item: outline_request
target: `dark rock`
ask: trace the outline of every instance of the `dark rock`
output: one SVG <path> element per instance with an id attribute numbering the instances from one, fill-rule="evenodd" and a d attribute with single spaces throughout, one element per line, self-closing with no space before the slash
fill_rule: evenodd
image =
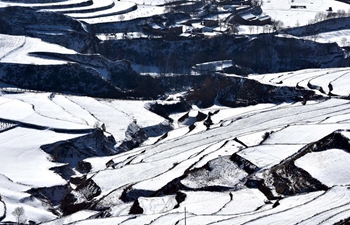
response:
<path id="1" fill-rule="evenodd" d="M 90 163 L 89 162 L 81 161 L 79 163 L 78 161 L 77 170 L 82 173 L 87 173 L 91 171 L 92 167 Z"/>
<path id="2" fill-rule="evenodd" d="M 50 154 L 55 162 L 68 163 L 71 168 L 78 167 L 82 169 L 82 165 L 78 166 L 78 163 L 85 159 L 89 157 L 98 156 L 108 156 L 113 155 L 117 153 L 117 150 L 113 148 L 116 143 L 113 137 L 108 137 L 104 135 L 103 131 L 99 129 L 95 129 L 94 131 L 86 135 L 69 140 L 61 141 L 55 143 L 42 146 L 41 147 L 46 153 Z"/>
<path id="3" fill-rule="evenodd" d="M 74 191 L 72 191 L 65 196 L 61 203 L 60 208 L 65 216 L 81 210 L 84 209 L 88 209 L 92 207 L 94 202 L 93 203 L 93 198 L 100 195 L 101 193 L 101 189 L 91 178 L 80 183 Z M 79 197 L 76 196 L 78 195 Z"/>
<path id="4" fill-rule="evenodd" d="M 68 185 L 64 185 L 60 186 L 47 187 L 39 188 L 33 188 L 27 191 L 27 192 L 36 198 L 52 206 L 52 207 L 60 205 L 62 201 L 69 191 L 69 189 Z"/>
<path id="5" fill-rule="evenodd" d="M 173 113 L 186 112 L 190 110 L 192 108 L 190 104 L 185 101 L 179 101 L 179 102 L 171 104 L 160 104 L 156 102 L 150 103 L 147 106 L 147 107 L 150 111 L 155 113 L 171 121 L 173 120 L 170 117 L 169 119 L 169 115 Z M 185 119 L 185 118 L 186 117 L 182 118 Z"/>
<path id="6" fill-rule="evenodd" d="M 174 208 L 178 208 L 182 202 L 184 202 L 187 196 L 185 193 L 179 191 L 178 193 L 177 191 L 175 198 L 177 202 L 177 206 L 176 204 Z"/>
<path id="7" fill-rule="evenodd" d="M 245 159 L 237 154 L 235 152 L 230 158 L 231 161 L 235 162 L 235 163 L 249 174 L 251 174 L 257 171 L 258 167 L 246 159 Z"/>
<path id="8" fill-rule="evenodd" d="M 138 200 L 135 200 L 133 205 L 131 206 L 129 214 L 142 214 L 144 210 L 142 210 L 144 209 L 140 207 Z"/>

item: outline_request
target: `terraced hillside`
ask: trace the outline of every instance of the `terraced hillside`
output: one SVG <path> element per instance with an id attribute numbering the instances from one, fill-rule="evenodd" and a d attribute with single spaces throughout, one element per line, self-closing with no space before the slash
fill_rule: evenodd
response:
<path id="1" fill-rule="evenodd" d="M 0 223 L 43 224 L 163 224 L 346 224 L 350 219 L 350 177 L 348 172 L 350 159 L 350 113 L 348 32 L 349 6 L 346 2 L 326 1 L 319 3 L 301 0 L 291 2 L 279 1 L 218 1 L 100 0 L 1 0 L 0 5 L 0 148 Z M 269 17 L 267 13 L 271 16 L 271 21 L 264 25 L 256 23 Z M 23 208 L 22 214 L 12 213 Z"/>

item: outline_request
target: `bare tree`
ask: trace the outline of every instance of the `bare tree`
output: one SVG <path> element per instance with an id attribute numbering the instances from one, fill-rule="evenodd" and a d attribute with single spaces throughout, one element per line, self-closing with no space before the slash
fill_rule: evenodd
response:
<path id="1" fill-rule="evenodd" d="M 274 20 L 273 23 L 273 29 L 277 32 L 279 32 L 282 28 L 283 30 L 284 24 L 281 20 Z"/>
<path id="2" fill-rule="evenodd" d="M 268 27 L 266 25 L 262 27 L 263 29 L 262 33 L 263 31 L 263 33 L 267 33 L 268 29 Z"/>
<path id="3" fill-rule="evenodd" d="M 251 35 L 254 30 L 254 26 L 249 26 L 250 33 Z"/>
<path id="4" fill-rule="evenodd" d="M 233 24 L 231 24 L 230 27 L 230 33 L 237 34 L 239 33 L 238 26 L 239 28 L 239 24 L 235 23 Z"/>
<path id="5" fill-rule="evenodd" d="M 340 17 L 345 17 L 346 15 L 346 13 L 344 9 L 341 9 L 337 10 L 337 16 Z"/>
<path id="6" fill-rule="evenodd" d="M 23 207 L 16 207 L 12 213 L 16 218 L 17 223 L 18 225 L 22 222 L 24 214 L 25 214 L 25 211 Z"/>
<path id="7" fill-rule="evenodd" d="M 316 14 L 314 20 L 316 22 L 318 22 L 323 21 L 327 19 L 327 13 L 323 12 L 319 12 L 317 13 Z"/>

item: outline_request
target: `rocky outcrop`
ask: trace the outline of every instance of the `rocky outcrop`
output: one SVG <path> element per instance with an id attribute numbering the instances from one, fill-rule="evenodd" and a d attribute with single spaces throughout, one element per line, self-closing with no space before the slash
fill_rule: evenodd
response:
<path id="1" fill-rule="evenodd" d="M 80 183 L 75 190 L 73 190 L 65 196 L 61 203 L 60 208 L 64 215 L 68 215 L 81 210 L 91 208 L 94 203 L 93 198 L 101 194 L 101 190 L 99 186 L 91 179 L 87 179 Z"/>
<path id="2" fill-rule="evenodd" d="M 96 156 L 107 156 L 117 154 L 117 150 L 113 148 L 116 143 L 112 136 L 105 136 L 104 132 L 99 129 L 95 129 L 94 131 L 87 135 L 72 139 L 58 142 L 52 144 L 46 145 L 41 147 L 44 151 L 50 155 L 55 162 L 68 163 L 72 169 L 78 166 L 78 163 L 86 158 Z"/>
<path id="3" fill-rule="evenodd" d="M 117 147 L 117 150 L 121 152 L 130 150 L 136 147 L 139 147 L 148 137 L 144 131 L 137 125 L 137 121 L 135 120 L 133 120 L 129 125 L 125 133 L 125 138 L 121 144 Z"/>
<path id="4" fill-rule="evenodd" d="M 312 152 L 323 151 L 334 148 L 343 149 L 350 152 L 350 148 L 349 139 L 342 135 L 340 131 L 336 131 L 315 142 L 307 145 L 296 153 L 283 161 L 279 164 L 271 168 L 267 175 L 265 179 L 265 184 L 261 184 L 261 186 L 265 186 L 274 189 L 276 193 L 288 196 L 308 192 L 322 190 L 328 190 L 328 187 L 316 179 L 312 177 L 309 173 L 302 169 L 296 166 L 294 162 L 308 153 Z"/>
<path id="5" fill-rule="evenodd" d="M 155 102 L 149 103 L 145 106 L 148 110 L 171 121 L 173 120 L 168 116 L 173 113 L 186 112 L 190 110 L 192 108 L 190 104 L 187 102 L 183 100 L 182 100 L 177 102 L 173 102 L 165 103 L 167 102 L 161 103 Z"/>
<path id="6" fill-rule="evenodd" d="M 346 219 L 344 219 L 334 224 L 335 225 L 348 225 L 350 222 L 350 217 Z"/>
<path id="7" fill-rule="evenodd" d="M 287 162 L 279 165 L 271 170 L 271 175 L 273 182 L 272 184 L 277 193 L 285 195 L 294 195 L 296 194 L 328 189 L 328 187 L 323 184 L 319 181 L 314 178 L 308 173 L 302 169 L 294 165 L 294 159 L 293 161 Z"/>
<path id="8" fill-rule="evenodd" d="M 65 165 L 53 168 L 54 171 L 62 176 L 62 177 L 76 186 L 76 188 L 72 190 L 71 186 L 62 186 L 31 189 L 29 193 L 52 206 L 60 206 L 61 211 L 66 215 L 76 212 L 82 209 L 86 209 L 92 207 L 93 203 L 93 198 L 100 195 L 101 191 L 99 186 L 91 179 L 86 179 L 86 176 L 75 176 L 73 169 L 75 169 L 82 173 L 88 173 L 91 169 L 91 164 L 83 161 L 86 158 L 96 156 L 107 156 L 116 154 L 117 151 L 114 146 L 116 142 L 112 136 L 106 136 L 104 132 L 100 129 L 95 129 L 94 131 L 86 135 L 72 139 L 41 146 L 42 149 L 51 156 L 52 160 L 56 162 L 66 163 Z"/>
<path id="9" fill-rule="evenodd" d="M 49 205 L 53 208 L 51 209 L 54 210 L 54 206 L 55 207 L 59 206 L 62 201 L 68 192 L 69 188 L 68 189 L 68 185 L 62 185 L 60 186 L 47 187 L 37 188 L 32 188 L 26 192 L 30 194 L 36 198 Z M 55 211 L 56 215 L 57 214 L 59 213 Z"/>
<path id="10" fill-rule="evenodd" d="M 258 167 L 249 161 L 250 160 L 245 159 L 237 154 L 235 152 L 230 158 L 230 160 L 237 164 L 237 165 L 249 174 L 251 174 L 257 171 Z"/>
<path id="11" fill-rule="evenodd" d="M 144 210 L 143 210 L 138 201 L 139 200 L 135 200 L 132 206 L 131 206 L 129 214 L 142 214 Z"/>

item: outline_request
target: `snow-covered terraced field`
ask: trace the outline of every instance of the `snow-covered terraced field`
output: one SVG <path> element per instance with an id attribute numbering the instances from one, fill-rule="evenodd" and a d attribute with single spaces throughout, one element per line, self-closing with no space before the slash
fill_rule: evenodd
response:
<path id="1" fill-rule="evenodd" d="M 21 184 L 19 184 L 11 180 L 7 177 L 1 174 L 0 175 L 0 192 L 2 198 L 0 202 L 0 210 L 5 208 L 4 216 L 7 220 L 12 221 L 16 221 L 15 216 L 11 213 L 15 208 L 19 206 L 24 208 L 28 220 L 39 221 L 39 220 L 44 221 L 53 220 L 56 216 L 51 212 L 47 211 L 48 207 L 36 198 L 32 198 L 30 194 L 25 192 L 31 187 Z"/>
<path id="2" fill-rule="evenodd" d="M 271 74 L 257 75 L 250 75 L 249 77 L 260 82 L 267 83 L 274 85 L 278 85 L 291 86 L 299 88 L 311 89 L 324 94 L 331 94 L 348 97 L 350 93 L 349 84 L 349 78 L 350 72 L 349 68 L 335 68 L 331 69 L 311 69 L 303 70 L 292 72 L 288 72 Z"/>
<path id="3" fill-rule="evenodd" d="M 278 201 L 279 205 L 273 200 L 268 201 L 266 196 L 257 189 L 249 189 L 244 185 L 252 172 L 239 165 L 235 160 L 239 157 L 254 165 L 256 171 L 261 171 L 258 177 L 264 177 L 265 172 L 297 153 L 308 144 L 319 140 L 335 131 L 349 129 L 348 117 L 344 117 L 344 112 L 350 111 L 349 100 L 334 98 L 308 102 L 304 106 L 300 103 L 264 104 L 243 108 L 227 109 L 222 106 L 217 106 L 201 111 L 205 113 L 217 111 L 212 117 L 213 124 L 208 130 L 202 121 L 195 122 L 198 108 L 189 113 L 192 122 L 188 124 L 184 123 L 169 133 L 162 141 L 144 146 L 113 156 L 89 158 L 83 161 L 91 163 L 92 169 L 88 176 L 101 191 L 94 199 L 98 200 L 102 206 L 106 203 L 110 204 L 112 218 L 97 221 L 103 223 L 137 224 L 141 221 L 147 221 L 151 224 L 159 224 L 165 219 L 175 222 L 165 224 L 184 224 L 183 213 L 185 206 L 190 224 L 240 224 L 244 223 L 273 224 L 276 215 L 287 223 L 344 219 L 350 203 L 347 199 L 348 189 L 341 186 L 348 185 L 349 180 L 346 172 L 349 163 L 347 159 L 349 153 L 340 148 L 305 154 L 294 164 L 331 189 L 303 195 L 285 197 Z M 0 98 L 0 118 L 12 121 L 21 125 L 5 131 L 0 136 L 2 149 L 12 150 L 0 161 L 4 166 L 0 172 L 15 182 L 35 187 L 62 185 L 67 182 L 49 168 L 64 165 L 52 161 L 51 157 L 39 148 L 44 145 L 85 135 L 93 128 L 105 124 L 105 129 L 121 142 L 124 138 L 128 125 L 135 120 L 138 125 L 144 128 L 162 123 L 164 119 L 144 109 L 145 101 L 123 101 L 72 96 L 49 93 L 19 93 L 17 94 L 3 94 Z M 144 193 L 140 195 L 138 203 L 143 210 L 143 214 L 130 219 L 128 213 L 133 206 L 133 202 L 119 200 L 126 190 Z M 181 187 L 189 188 L 182 191 L 184 198 L 180 203 L 176 193 L 155 197 L 149 196 L 174 182 Z M 59 222 L 65 224 L 82 219 L 78 224 L 89 224 L 98 220 L 85 220 L 89 215 L 96 215 L 94 210 L 49 223 Z M 75 134 L 57 133 L 53 130 L 38 129 L 34 127 L 24 128 L 22 124 L 31 124 L 43 127 L 81 131 Z M 179 135 L 171 135 L 188 127 L 193 122 L 197 130 Z M 106 168 L 106 162 L 113 160 L 114 167 Z M 76 196 L 81 196 L 79 201 L 85 201 L 76 189 Z M 209 191 L 205 188 L 217 190 L 221 188 L 226 191 Z M 55 218 L 49 215 L 44 221 Z M 27 174 L 35 175 L 35 179 Z M 322 164 L 322 169 L 317 168 Z"/>
<path id="4" fill-rule="evenodd" d="M 66 183 L 60 176 L 49 169 L 60 165 L 51 161 L 49 155 L 41 150 L 40 146 L 62 140 L 74 138 L 83 135 L 81 134 L 71 134 L 57 133 L 53 131 L 45 130 L 39 130 L 27 128 L 22 128 L 18 127 L 4 132 L 0 136 L 2 153 L 1 162 L 2 166 L 0 170 L 0 173 L 11 179 L 14 183 L 15 182 L 34 187 L 41 187 L 59 185 Z"/>
<path id="5" fill-rule="evenodd" d="M 253 101 L 254 105 L 231 108 L 220 104 L 219 94 L 214 101 L 214 105 L 208 108 L 186 105 L 186 111 L 166 110 L 179 101 L 157 100 L 158 105 L 151 101 L 105 99 L 7 88 L 7 84 L 1 82 L 0 108 L 0 222 L 17 221 L 12 211 L 19 206 L 24 207 L 27 219 L 43 224 L 69 224 L 174 225 L 189 224 L 193 225 L 272 224 L 333 224 L 345 219 L 350 219 L 350 123 L 350 68 L 340 68 L 313 69 L 261 75 L 253 74 L 243 78 L 236 74 L 232 75 L 244 84 L 246 78 L 265 84 L 281 87 L 273 90 L 277 92 L 288 86 L 300 91 L 297 102 L 270 99 Z M 48 65 L 71 63 L 63 59 L 65 54 L 76 54 L 71 59 L 81 62 L 80 66 L 110 75 L 114 68 L 104 68 L 104 56 L 88 55 L 97 52 L 104 47 L 95 37 L 94 29 L 108 30 L 129 25 L 126 21 L 142 18 L 150 18 L 139 21 L 156 20 L 169 9 L 166 0 L 138 0 L 134 1 L 98 0 L 70 0 L 52 3 L 28 3 L 4 2 L 0 0 L 0 7 L 13 6 L 27 6 L 43 11 L 53 11 L 83 22 L 70 26 L 31 24 L 24 29 L 29 33 L 52 37 L 72 32 L 72 37 L 83 35 L 86 42 L 79 55 L 76 51 L 32 37 L 0 34 L 0 63 Z M 350 5 L 339 1 L 327 0 L 316 2 L 309 0 L 266 0 L 262 6 L 263 12 L 291 27 L 307 24 L 316 14 L 332 7 L 334 12 L 340 9 L 347 11 Z M 345 46 L 348 29 L 320 34 L 317 38 L 319 42 L 335 41 Z M 35 56 L 36 52 L 63 54 L 60 60 Z M 169 120 L 149 111 L 155 105 L 159 106 L 161 114 L 169 114 Z M 222 67 L 222 61 L 213 61 L 201 65 L 214 65 L 214 71 Z M 219 16 L 207 16 L 204 18 L 223 19 L 229 16 L 226 12 Z M 183 93 L 173 99 L 187 99 Z M 133 90 L 119 88 L 123 94 Z M 299 90 L 315 91 L 316 95 L 310 94 Z M 91 61 L 97 58 L 98 69 Z M 199 15 L 205 11 L 203 7 L 197 10 Z M 173 16 L 180 18 L 190 16 L 181 14 Z M 114 67 L 123 64 L 108 62 Z M 174 5 L 182 6 L 186 5 L 175 1 Z M 224 66 L 233 64 L 229 59 Z M 243 27 L 246 33 L 250 28 Z"/>
<path id="6" fill-rule="evenodd" d="M 30 55 L 30 53 L 39 52 L 59 52 L 65 54 L 76 54 L 76 52 L 56 44 L 47 43 L 37 38 L 26 37 L 22 36 L 16 36 L 0 34 L 0 62 L 7 63 L 30 64 L 46 65 L 49 64 L 66 64 L 68 61 L 60 60 L 55 60 L 44 58 L 37 57 Z"/>
<path id="7" fill-rule="evenodd" d="M 334 42 L 338 44 L 339 46 L 344 47 L 348 46 L 350 40 L 348 40 L 348 38 L 350 34 L 350 30 L 349 29 L 345 29 L 343 30 L 333 31 L 329 32 L 325 32 L 318 34 L 316 41 L 322 43 L 330 43 Z M 312 39 L 312 37 L 308 36 L 302 38 L 308 39 Z"/>
<path id="8" fill-rule="evenodd" d="M 129 123 L 139 118 L 140 125 L 147 127 L 163 122 L 162 118 L 151 113 L 144 108 L 145 102 L 106 100 L 99 100 L 86 97 L 77 97 L 48 93 L 17 93 L 13 94 L 1 94 L 0 99 L 0 118 L 2 119 L 0 136 L 2 152 L 0 174 L 0 190 L 1 196 L 7 208 L 7 214 L 3 217 L 7 221 L 15 221 L 15 217 L 10 213 L 18 206 L 23 206 L 30 220 L 43 222 L 54 219 L 55 215 L 47 211 L 51 206 L 43 204 L 38 198 L 32 198 L 30 194 L 20 194 L 32 188 L 41 188 L 66 185 L 67 181 L 56 172 L 54 168 L 61 167 L 65 164 L 55 162 L 54 156 L 43 151 L 42 146 L 54 143 L 81 137 L 87 135 L 95 128 L 105 123 L 107 133 L 111 127 L 119 131 L 115 133 L 111 132 L 120 141 L 124 140 Z M 62 223 L 83 219 L 96 214 L 94 211 L 78 214 L 69 218 L 61 219 Z M 95 109 L 103 106 L 108 107 L 105 114 L 98 114 Z M 10 187 L 14 185 L 22 187 L 19 189 Z M 147 120 L 142 116 L 150 114 Z M 111 118 L 113 110 L 116 117 Z M 96 113 L 97 118 L 92 114 Z"/>
<path id="9" fill-rule="evenodd" d="M 122 6 L 127 7 L 121 12 L 126 12 L 126 13 L 119 15 L 114 15 L 106 16 L 95 18 L 88 18 L 80 19 L 83 21 L 90 24 L 108 23 L 113 22 L 117 22 L 130 20 L 140 18 L 153 17 L 151 16 L 162 14 L 164 13 L 165 8 L 161 6 L 145 5 L 137 5 L 137 9 L 132 11 L 126 10 L 131 8 L 129 4 L 122 3 L 124 4 Z"/>
<path id="10" fill-rule="evenodd" d="M 27 7 L 42 8 L 64 8 L 68 8 L 73 7 L 80 4 L 90 4 L 90 1 L 88 0 L 70 0 L 68 1 L 57 2 L 51 3 L 52 2 L 38 3 L 20 3 L 9 1 L 0 1 L 0 7 L 17 6 Z"/>
<path id="11" fill-rule="evenodd" d="M 139 198 L 138 204 L 144 209 L 143 214 L 154 215 L 151 224 L 158 224 L 166 218 L 171 222 L 166 224 L 185 224 L 181 215 L 185 206 L 188 214 L 188 221 L 192 224 L 240 224 L 244 223 L 267 224 L 277 223 L 274 216 L 279 214 L 287 224 L 305 221 L 321 217 L 327 220 L 330 211 L 339 212 L 339 220 L 345 218 L 343 213 L 348 207 L 349 201 L 343 195 L 350 193 L 346 187 L 336 186 L 325 192 L 323 191 L 284 198 L 275 206 L 266 203 L 267 199 L 262 193 L 255 189 L 246 189 L 243 185 L 248 173 L 231 161 L 229 156 L 235 153 L 239 156 L 251 162 L 259 168 L 268 169 L 299 151 L 307 144 L 318 140 L 339 129 L 349 129 L 350 125 L 345 122 L 321 124 L 329 114 L 340 115 L 350 107 L 348 100 L 330 99 L 330 100 L 311 102 L 305 105 L 297 104 L 284 104 L 280 106 L 257 107 L 250 113 L 238 108 L 236 113 L 228 114 L 225 121 L 223 115 L 216 114 L 211 117 L 220 116 L 219 126 L 193 134 L 189 133 L 177 138 L 165 138 L 162 142 L 123 153 L 114 157 L 100 158 L 104 162 L 114 160 L 115 168 L 104 169 L 103 163 L 97 158 L 88 161 L 95 165 L 94 174 L 91 179 L 100 187 L 102 192 L 96 199 L 112 203 L 116 197 L 126 190 L 132 190 L 144 192 L 145 196 Z M 327 150 L 319 153 L 309 153 L 297 160 L 296 164 L 329 187 L 347 184 L 345 178 L 339 172 L 347 162 L 348 153 L 342 150 Z M 148 193 L 153 193 L 168 185 L 180 178 L 180 185 L 197 190 L 193 192 L 183 191 L 186 196 L 184 201 L 179 203 L 180 207 L 169 211 L 169 205 L 173 204 L 170 197 L 154 198 L 154 203 Z M 275 130 L 265 141 L 263 145 L 247 148 L 242 147 L 234 149 L 233 141 L 234 137 L 254 137 L 254 133 L 261 135 L 270 130 Z M 209 187 L 229 187 L 238 189 L 231 192 L 204 193 L 195 189 Z M 104 221 L 124 221 L 120 224 L 136 224 L 143 219 L 145 215 L 141 215 L 132 220 L 122 220 L 123 216 L 109 219 Z M 118 207 L 124 212 L 132 208 L 130 204 L 117 201 Z M 245 208 L 238 208 L 236 197 L 241 203 L 251 199 Z M 316 169 L 320 161 L 326 163 L 320 171 Z M 93 221 L 86 221 L 78 224 L 88 224 Z M 328 164 L 326 158 L 333 158 Z M 315 156 L 319 161 L 312 161 Z M 338 151 L 345 155 L 338 154 L 334 151 Z M 340 198 L 334 202 L 332 198 Z M 308 119 L 313 120 L 310 125 Z M 227 141 L 232 144 L 223 144 Z"/>
<path id="12" fill-rule="evenodd" d="M 135 19 L 138 18 L 150 17 L 156 15 L 163 14 L 165 7 L 156 5 L 163 5 L 166 1 L 121 1 L 111 0 L 97 1 L 71 0 L 67 1 L 52 3 L 31 3 L 25 4 L 27 3 L 4 2 L 0 1 L 0 7 L 15 6 L 19 6 L 32 7 L 40 9 L 41 8 L 45 11 L 51 11 L 64 14 L 70 17 L 78 19 L 86 22 L 90 24 L 94 24 L 112 22 L 117 22 Z"/>
<path id="13" fill-rule="evenodd" d="M 330 0 L 319 1 L 305 0 L 296 0 L 292 1 L 286 0 L 268 0 L 263 2 L 262 8 L 264 12 L 272 17 L 272 19 L 284 21 L 283 22 L 285 26 L 294 27 L 298 25 L 296 24 L 302 25 L 306 25 L 310 20 L 314 19 L 316 14 L 319 12 L 325 12 L 330 6 L 335 13 L 338 10 L 345 10 L 346 13 L 350 9 L 350 5 L 347 4 L 340 1 Z M 296 8 L 292 8 L 293 5 Z"/>
<path id="14" fill-rule="evenodd" d="M 90 210 L 84 210 L 80 211 L 71 215 L 64 217 L 60 219 L 47 222 L 42 223 L 42 224 L 49 225 L 65 224 L 72 223 L 77 221 L 84 220 L 99 214 L 99 212 Z"/>
<path id="15" fill-rule="evenodd" d="M 241 151 L 237 154 L 248 160 L 260 168 L 269 167 L 270 167 L 279 163 L 284 159 L 292 155 L 302 148 L 304 146 L 302 145 L 297 145 L 299 144 L 291 145 L 276 144 L 274 145 L 261 145 L 254 147 L 247 148 L 242 151 Z"/>
<path id="16" fill-rule="evenodd" d="M 100 19 L 109 16 L 121 15 L 122 14 L 128 13 L 136 9 L 138 9 L 137 8 L 136 4 L 129 2 L 123 2 L 117 1 L 112 3 L 114 4 L 109 8 L 107 9 L 94 12 L 86 13 L 78 13 L 80 12 L 74 13 L 69 13 L 69 12 L 65 15 L 78 19 L 94 19 L 98 18 Z M 118 16 L 121 18 L 123 17 Z"/>
<path id="17" fill-rule="evenodd" d="M 58 12 L 62 12 L 67 13 L 71 12 L 80 13 L 87 13 L 102 10 L 112 8 L 114 5 L 114 1 L 112 0 L 106 0 L 102 1 L 92 1 L 92 4 L 90 5 L 85 6 L 81 7 L 72 7 L 60 9 L 54 9 L 50 11 Z"/>
<path id="18" fill-rule="evenodd" d="M 4 35 L 0 35 L 0 60 L 4 58 L 8 55 L 20 48 L 25 44 L 26 38 L 23 36 L 16 36 Z"/>
<path id="19" fill-rule="evenodd" d="M 129 101 L 107 100 L 98 100 L 93 98 L 87 97 L 66 96 L 52 93 L 20 93 L 18 94 L 7 94 L 0 97 L 0 118 L 16 122 L 26 123 L 48 128 L 66 129 L 69 130 L 91 129 L 95 127 L 99 127 L 104 124 L 107 132 L 111 133 L 117 141 L 121 141 L 125 139 L 125 133 L 130 123 L 134 121 L 142 128 L 152 127 L 162 123 L 164 119 L 150 112 L 144 108 L 146 101 Z"/>
<path id="20" fill-rule="evenodd" d="M 328 219 L 329 216 L 328 211 L 340 208 L 348 208 L 349 203 L 348 196 L 350 193 L 346 187 L 335 187 L 324 193 L 315 192 L 310 194 L 287 198 L 280 201 L 280 205 L 274 208 L 258 210 L 258 211 L 230 219 L 224 219 L 221 221 L 213 223 L 206 223 L 210 224 L 224 225 L 229 224 L 278 224 L 282 223 L 289 224 L 303 223 L 308 224 L 314 224 L 311 222 L 313 217 L 322 215 L 324 220 Z M 278 221 L 273 218 L 279 217 Z M 340 217 L 338 221 L 344 218 Z"/>
<path id="21" fill-rule="evenodd" d="M 296 166 L 300 167 L 308 172 L 314 177 L 321 181 L 323 183 L 329 186 L 338 185 L 348 185 L 350 182 L 350 178 L 347 172 L 349 169 L 349 163 L 350 157 L 349 153 L 343 150 L 339 149 L 330 149 L 325 151 L 309 153 L 300 159 L 296 160 Z"/>
<path id="22" fill-rule="evenodd" d="M 144 108 L 144 105 L 148 102 L 144 101 L 129 101 L 107 100 L 98 100 L 93 98 L 83 97 L 69 96 L 68 99 L 79 106 L 83 109 L 90 113 L 90 116 L 92 116 L 101 123 L 104 123 L 108 132 L 112 134 L 117 141 L 122 141 L 125 137 L 125 133 L 128 126 L 135 119 L 137 124 L 141 127 L 145 128 L 163 123 L 164 119 L 152 113 Z"/>

